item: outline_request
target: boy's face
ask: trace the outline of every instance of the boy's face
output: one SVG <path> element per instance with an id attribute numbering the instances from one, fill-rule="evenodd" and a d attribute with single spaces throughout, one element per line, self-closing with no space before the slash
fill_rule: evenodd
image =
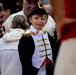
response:
<path id="1" fill-rule="evenodd" d="M 33 27 L 35 27 L 35 28 L 40 30 L 41 29 L 44 27 L 47 22 L 47 15 L 43 15 L 41 16 L 37 15 L 33 15 L 29 18 L 29 22 L 32 23 Z"/>

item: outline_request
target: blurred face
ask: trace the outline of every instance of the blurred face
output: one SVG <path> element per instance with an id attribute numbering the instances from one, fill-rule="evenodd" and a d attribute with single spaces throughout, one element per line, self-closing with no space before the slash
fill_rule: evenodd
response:
<path id="1" fill-rule="evenodd" d="M 28 0 L 23 0 L 23 10 L 25 15 L 27 16 L 36 5 L 38 2 L 38 0 L 32 0 L 26 1 Z"/>
<path id="2" fill-rule="evenodd" d="M 1 26 L 4 21 L 4 11 L 0 11 L 0 24 Z"/>
<path id="3" fill-rule="evenodd" d="M 42 29 L 45 25 L 47 22 L 47 16 L 45 15 L 40 16 L 38 15 L 33 15 L 29 18 L 29 22 L 32 23 L 33 27 L 35 27 L 37 29 Z"/>
<path id="4" fill-rule="evenodd" d="M 12 10 L 8 9 L 4 11 L 4 20 L 5 20 L 11 15 L 11 11 Z"/>

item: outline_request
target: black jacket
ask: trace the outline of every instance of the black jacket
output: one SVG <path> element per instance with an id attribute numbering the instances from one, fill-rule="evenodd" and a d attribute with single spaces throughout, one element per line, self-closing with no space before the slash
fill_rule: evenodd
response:
<path id="1" fill-rule="evenodd" d="M 20 59 L 22 66 L 23 72 L 22 70 L 23 74 L 23 75 L 27 75 L 25 74 L 30 75 L 37 75 L 37 73 L 39 69 L 36 68 L 32 66 L 32 56 L 34 52 L 35 48 L 34 42 L 32 37 L 30 36 L 22 36 L 19 42 L 18 49 L 19 54 L 20 58 Z M 57 48 L 58 45 L 57 44 L 49 34 L 48 33 L 49 40 L 51 44 L 53 55 L 53 60 L 55 65 L 55 61 L 58 53 L 58 46 Z"/>

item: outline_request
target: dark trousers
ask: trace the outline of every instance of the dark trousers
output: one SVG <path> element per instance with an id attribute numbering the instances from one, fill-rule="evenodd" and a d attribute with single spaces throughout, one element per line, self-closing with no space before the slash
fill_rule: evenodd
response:
<path id="1" fill-rule="evenodd" d="M 54 68 L 53 64 L 51 64 L 47 62 L 46 67 L 46 72 L 47 74 L 45 75 L 53 75 Z"/>

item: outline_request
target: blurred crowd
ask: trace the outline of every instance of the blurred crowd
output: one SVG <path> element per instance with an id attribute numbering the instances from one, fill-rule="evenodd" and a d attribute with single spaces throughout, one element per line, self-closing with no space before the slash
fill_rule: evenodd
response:
<path id="1" fill-rule="evenodd" d="M 4 9 L 4 10 L 9 9 L 10 9 L 11 13 L 12 14 L 17 12 L 21 10 L 22 10 L 22 0 L 0 0 L 0 5 L 3 5 Z"/>
<path id="2" fill-rule="evenodd" d="M 56 23 L 53 14 L 53 8 L 50 2 L 46 2 L 43 0 L 0 0 L 0 75 L 25 75 L 25 73 L 28 75 L 53 75 L 54 65 L 55 67 L 55 62 L 58 52 L 60 45 L 61 44 L 59 38 L 58 39 L 58 34 L 56 28 Z M 38 61 L 36 64 L 35 61 L 34 62 L 34 63 L 32 62 L 33 60 L 34 59 L 30 60 L 34 54 L 37 55 L 36 53 L 32 53 L 36 50 L 37 53 L 38 51 L 38 56 L 39 60 L 34 56 Z M 26 41 L 23 41 L 22 44 L 20 43 L 21 37 L 23 37 L 24 36 Z M 35 13 L 30 16 L 29 18 L 29 16 L 31 13 Z M 36 66 L 37 63 L 39 65 L 41 66 Z M 26 68 L 27 66 L 26 71 L 23 70 L 25 70 L 25 66 Z M 35 12 L 34 11 L 34 9 L 36 9 Z M 36 36 L 33 38 L 31 37 Z M 48 1 L 50 0 L 45 0 Z M 31 24 L 28 23 L 30 22 Z M 22 52 L 25 51 L 27 52 Z M 41 57 L 40 55 L 41 52 Z M 40 41 L 40 45 L 39 43 Z M 24 58 L 25 56 L 25 60 Z M 43 57 L 43 61 L 42 59 Z M 50 70 L 51 68 L 51 72 Z M 25 34 L 27 35 L 24 35 Z M 28 36 L 29 35 L 31 36 Z M 37 38 L 39 39 L 36 39 Z M 36 44 L 37 43 L 39 44 Z M 28 54 L 30 55 L 27 55 Z M 22 55 L 24 56 L 21 56 Z M 23 61 L 24 60 L 26 61 Z M 41 63 L 38 63 L 39 62 Z M 33 64 L 35 65 L 32 65 Z M 29 72 L 30 71 L 32 72 Z M 33 74 L 34 73 L 36 74 Z"/>

